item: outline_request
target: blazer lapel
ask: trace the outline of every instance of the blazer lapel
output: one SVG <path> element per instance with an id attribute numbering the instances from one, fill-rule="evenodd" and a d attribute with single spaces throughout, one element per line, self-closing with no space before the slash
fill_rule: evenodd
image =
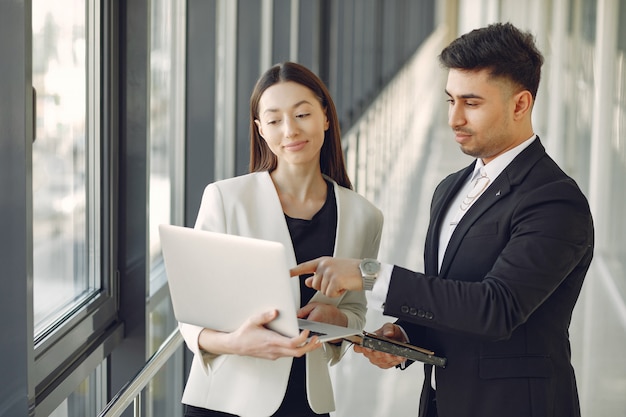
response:
<path id="1" fill-rule="evenodd" d="M 545 155 L 545 149 L 540 142 L 538 136 L 535 141 L 517 156 L 513 160 L 468 210 L 456 227 L 449 241 L 441 267 L 439 275 L 445 277 L 452 261 L 464 237 L 472 225 L 491 207 L 512 191 L 513 187 L 521 182 L 539 159 Z M 445 212 L 438 210 L 438 221 L 437 234 L 432 238 L 437 238 L 436 242 L 438 245 L 439 228 Z M 454 196 L 456 192 L 447 193 L 446 201 L 447 205 Z M 453 188 L 459 190 L 458 179 Z M 464 172 L 473 167 L 472 163 Z M 433 255 L 437 257 L 437 250 Z M 466 178 L 462 174 L 460 178 Z"/>
<path id="2" fill-rule="evenodd" d="M 351 250 L 354 244 L 354 238 L 352 230 L 345 220 L 350 218 L 351 209 L 348 201 L 342 198 L 342 193 L 337 183 L 331 180 L 330 180 L 333 184 L 333 189 L 335 194 L 337 209 L 337 225 L 334 250 L 333 256 L 338 257 L 347 257 Z"/>
<path id="3" fill-rule="evenodd" d="M 264 231 L 263 235 L 266 240 L 272 240 L 280 242 L 287 248 L 287 260 L 290 265 L 295 265 L 296 261 L 292 243 L 283 210 L 276 189 L 268 172 L 261 172 L 258 176 L 257 190 L 254 205 L 256 213 L 255 218 L 250 220 L 255 222 L 257 227 L 262 227 Z"/>
<path id="4" fill-rule="evenodd" d="M 475 202 L 468 210 L 457 225 L 453 233 L 450 238 L 441 267 L 440 276 L 446 276 L 447 272 L 464 237 L 472 225 L 492 206 L 501 198 L 508 194 L 512 190 L 507 176 L 503 172 L 496 179 Z"/>
<path id="5" fill-rule="evenodd" d="M 440 231 L 448 208 L 456 195 L 463 186 L 467 177 L 474 171 L 475 161 L 466 168 L 452 175 L 450 179 L 451 183 L 441 193 L 434 196 L 431 211 L 431 219 L 426 237 L 425 246 L 425 273 L 428 275 L 437 275 L 438 265 L 438 252 Z"/>
<path id="6" fill-rule="evenodd" d="M 271 240 L 279 242 L 283 244 L 285 248 L 286 259 L 290 268 L 297 264 L 295 253 L 287 224 L 279 197 L 270 175 L 269 172 L 260 172 L 258 175 L 258 184 L 254 205 L 256 212 L 255 218 L 249 220 L 257 222 L 257 226 L 264 229 L 262 236 L 267 240 Z M 296 305 L 300 306 L 300 291 L 298 279 L 291 279 L 291 287 Z"/>

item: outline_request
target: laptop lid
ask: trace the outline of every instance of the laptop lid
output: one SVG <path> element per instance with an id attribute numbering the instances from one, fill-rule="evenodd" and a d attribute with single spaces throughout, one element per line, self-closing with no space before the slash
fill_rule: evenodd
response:
<path id="1" fill-rule="evenodd" d="M 359 333 L 360 330 L 297 319 L 291 280 L 287 263 L 285 249 L 282 243 L 194 229 L 174 225 L 160 224 L 159 230 L 163 255 L 174 313 L 178 321 L 226 332 L 235 331 L 249 316 L 274 309 L 279 311 L 278 317 L 267 326 L 285 336 L 294 337 L 310 323 L 321 341 L 333 340 Z"/>

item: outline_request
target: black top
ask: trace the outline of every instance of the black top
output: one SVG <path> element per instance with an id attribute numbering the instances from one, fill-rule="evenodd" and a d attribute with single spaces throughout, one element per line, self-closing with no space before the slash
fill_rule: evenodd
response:
<path id="1" fill-rule="evenodd" d="M 334 252 L 334 248 L 337 225 L 337 209 L 335 197 L 332 186 L 332 184 L 328 184 L 328 188 L 326 201 L 320 210 L 315 214 L 311 220 L 292 218 L 285 214 L 287 224 L 294 249 L 297 264 L 323 256 L 332 256 Z M 316 291 L 304 285 L 304 278 L 311 275 L 302 275 L 300 278 L 301 306 L 306 305 L 310 300 Z"/>
<path id="2" fill-rule="evenodd" d="M 320 210 L 315 214 L 311 220 L 297 219 L 285 215 L 295 253 L 297 264 L 322 256 L 332 256 L 334 252 L 335 239 L 337 227 L 337 206 L 332 184 L 327 182 L 328 188 L 326 202 Z M 319 416 L 310 409 L 306 394 L 305 373 L 305 357 L 294 358 L 285 396 L 280 407 L 273 417 L 314 416 Z M 307 305 L 316 291 L 304 285 L 304 278 L 310 275 L 301 275 L 300 280 L 301 306 Z"/>

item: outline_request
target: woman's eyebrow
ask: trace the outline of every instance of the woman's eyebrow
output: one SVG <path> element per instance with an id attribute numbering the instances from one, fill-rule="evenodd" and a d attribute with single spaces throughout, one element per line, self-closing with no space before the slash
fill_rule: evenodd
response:
<path id="1" fill-rule="evenodd" d="M 292 107 L 294 109 L 298 107 L 303 104 L 311 104 L 311 102 L 305 99 L 306 100 L 302 100 L 294 104 Z M 279 111 L 279 109 L 275 108 L 268 108 L 263 111 L 263 114 L 268 113 L 274 113 Z"/>

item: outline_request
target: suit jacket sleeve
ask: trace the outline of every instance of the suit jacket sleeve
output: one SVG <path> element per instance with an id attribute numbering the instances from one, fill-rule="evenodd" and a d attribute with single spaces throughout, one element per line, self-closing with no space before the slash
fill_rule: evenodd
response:
<path id="1" fill-rule="evenodd" d="M 568 314 L 568 309 L 573 308 L 592 256 L 593 238 L 593 226 L 588 203 L 574 182 L 563 174 L 555 173 L 555 165 L 544 159 L 537 162 L 522 181 L 505 171 L 465 215 L 450 241 L 439 276 L 417 273 L 398 267 L 394 268 L 385 307 L 385 314 L 398 317 L 413 340 L 437 343 L 429 330 L 492 341 L 507 339 L 518 326 L 524 324 L 535 311 L 544 306 L 543 310 L 556 309 L 545 318 Z M 435 222 L 430 225 L 427 240 L 425 258 L 427 271 L 435 268 L 439 226 Z M 431 218 L 435 219 L 442 210 L 437 204 L 448 187 L 439 187 L 434 197 Z"/>

